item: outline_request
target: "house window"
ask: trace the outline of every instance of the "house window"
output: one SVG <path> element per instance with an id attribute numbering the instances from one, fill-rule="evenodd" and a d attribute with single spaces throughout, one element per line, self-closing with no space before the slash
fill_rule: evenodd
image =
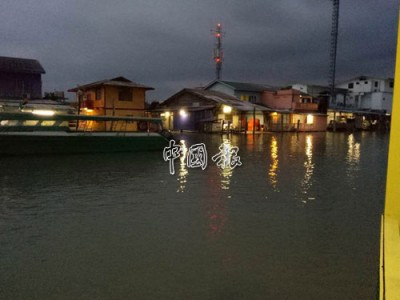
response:
<path id="1" fill-rule="evenodd" d="M 359 82 L 356 82 L 357 85 L 359 85 Z"/>
<path id="2" fill-rule="evenodd" d="M 368 84 L 368 81 L 363 82 L 366 84 Z"/>
<path id="3" fill-rule="evenodd" d="M 378 87 L 378 81 L 375 81 L 374 83 L 374 87 Z"/>
<path id="4" fill-rule="evenodd" d="M 240 98 L 240 100 L 245 101 L 249 101 L 249 96 L 247 95 L 241 95 Z"/>
<path id="5" fill-rule="evenodd" d="M 390 88 L 393 88 L 394 87 L 394 83 L 392 82 L 390 82 L 389 85 Z"/>
<path id="6" fill-rule="evenodd" d="M 121 88 L 119 91 L 118 96 L 118 100 L 121 101 L 132 101 L 132 89 L 130 88 Z"/>
<path id="7" fill-rule="evenodd" d="M 102 93 L 100 92 L 102 92 L 100 88 L 97 88 L 96 91 L 96 98 L 94 99 L 98 100 L 102 99 L 101 98 Z"/>
<path id="8" fill-rule="evenodd" d="M 349 90 L 350 89 L 354 88 L 354 83 L 349 83 L 348 86 Z"/>
<path id="9" fill-rule="evenodd" d="M 249 100 L 251 103 L 255 103 L 256 101 L 256 96 L 252 95 L 253 96 L 249 96 Z"/>

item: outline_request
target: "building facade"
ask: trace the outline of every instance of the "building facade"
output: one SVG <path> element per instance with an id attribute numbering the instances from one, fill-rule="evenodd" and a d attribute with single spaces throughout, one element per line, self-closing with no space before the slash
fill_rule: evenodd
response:
<path id="1" fill-rule="evenodd" d="M 327 127 L 327 115 L 319 111 L 319 105 L 313 97 L 307 94 L 293 88 L 284 88 L 276 91 L 265 91 L 262 96 L 261 100 L 262 104 L 274 110 L 274 111 L 268 114 L 266 124 L 267 131 L 325 131 Z"/>
<path id="2" fill-rule="evenodd" d="M 151 90 L 154 88 L 133 82 L 123 77 L 117 77 L 115 78 L 100 81 L 78 86 L 67 91 L 76 93 L 77 104 L 79 108 L 78 110 L 80 114 L 92 115 L 115 116 L 145 116 L 145 109 L 146 91 Z M 92 129 L 101 131 L 114 129 L 111 122 L 108 122 L 104 124 L 91 124 Z M 130 130 L 137 130 L 137 128 L 127 128 Z"/>
<path id="3" fill-rule="evenodd" d="M 241 132 L 256 130 L 255 131 L 263 130 L 264 125 L 264 116 L 266 111 L 271 111 L 267 108 L 262 106 L 239 100 L 234 96 L 217 91 L 200 89 L 184 89 L 170 97 L 161 104 L 159 111 L 164 119 L 164 123 L 166 128 L 173 130 L 203 131 L 208 132 L 234 131 Z"/>
<path id="4" fill-rule="evenodd" d="M 0 56 L 0 99 L 8 99 L 12 100 L 25 99 L 42 99 L 42 84 L 41 75 L 46 73 L 41 65 L 37 60 L 31 59 L 8 57 Z"/>
<path id="5" fill-rule="evenodd" d="M 313 98 L 315 102 L 319 103 L 319 111 L 322 113 L 326 113 L 329 108 L 342 107 L 346 106 L 346 102 L 348 95 L 348 89 L 344 88 L 335 87 L 335 97 L 331 97 L 331 88 L 327 86 L 316 85 L 312 84 L 305 84 L 297 83 L 288 87 L 301 92 L 309 95 Z"/>
<path id="6" fill-rule="evenodd" d="M 392 109 L 393 90 L 394 80 L 391 78 L 384 79 L 380 78 L 364 76 L 361 76 L 341 82 L 336 85 L 340 88 L 348 89 L 348 95 L 347 100 L 344 106 L 347 108 L 351 108 L 355 110 L 368 110 L 390 114 Z"/>

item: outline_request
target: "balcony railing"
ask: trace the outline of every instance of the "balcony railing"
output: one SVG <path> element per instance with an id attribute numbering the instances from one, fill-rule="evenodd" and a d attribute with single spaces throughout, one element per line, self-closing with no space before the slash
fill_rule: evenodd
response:
<path id="1" fill-rule="evenodd" d="M 295 110 L 302 111 L 318 111 L 318 103 L 295 103 Z"/>

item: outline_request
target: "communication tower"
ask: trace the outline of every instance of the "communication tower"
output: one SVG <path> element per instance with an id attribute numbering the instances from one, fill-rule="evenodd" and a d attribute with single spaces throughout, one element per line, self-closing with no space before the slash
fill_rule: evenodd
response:
<path id="1" fill-rule="evenodd" d="M 220 80 L 221 79 L 222 65 L 223 58 L 222 39 L 222 35 L 223 35 L 222 31 L 222 27 L 220 23 L 218 23 L 215 30 L 213 31 L 215 35 L 216 41 L 216 43 L 214 49 L 214 59 L 216 66 L 216 80 Z"/>
<path id="2" fill-rule="evenodd" d="M 335 86 L 336 66 L 337 49 L 338 33 L 339 10 L 339 0 L 332 0 L 333 5 L 332 18 L 331 38 L 330 59 L 330 86 L 331 102 L 332 104 L 336 104 Z"/>

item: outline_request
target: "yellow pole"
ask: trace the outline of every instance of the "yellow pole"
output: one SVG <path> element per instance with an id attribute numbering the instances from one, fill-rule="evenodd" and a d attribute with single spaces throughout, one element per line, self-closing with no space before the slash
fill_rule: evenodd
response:
<path id="1" fill-rule="evenodd" d="M 400 234 L 399 230 L 400 220 L 400 19 L 399 17 L 397 44 L 394 88 L 390 134 L 388 162 L 386 190 L 386 195 L 384 213 L 381 223 L 380 268 L 380 285 L 379 298 L 382 300 L 400 300 Z"/>
<path id="2" fill-rule="evenodd" d="M 400 23 L 399 21 L 398 29 L 396 62 L 393 100 L 392 109 L 390 132 L 389 153 L 387 174 L 386 195 L 384 215 L 400 220 L 400 33 Z"/>

